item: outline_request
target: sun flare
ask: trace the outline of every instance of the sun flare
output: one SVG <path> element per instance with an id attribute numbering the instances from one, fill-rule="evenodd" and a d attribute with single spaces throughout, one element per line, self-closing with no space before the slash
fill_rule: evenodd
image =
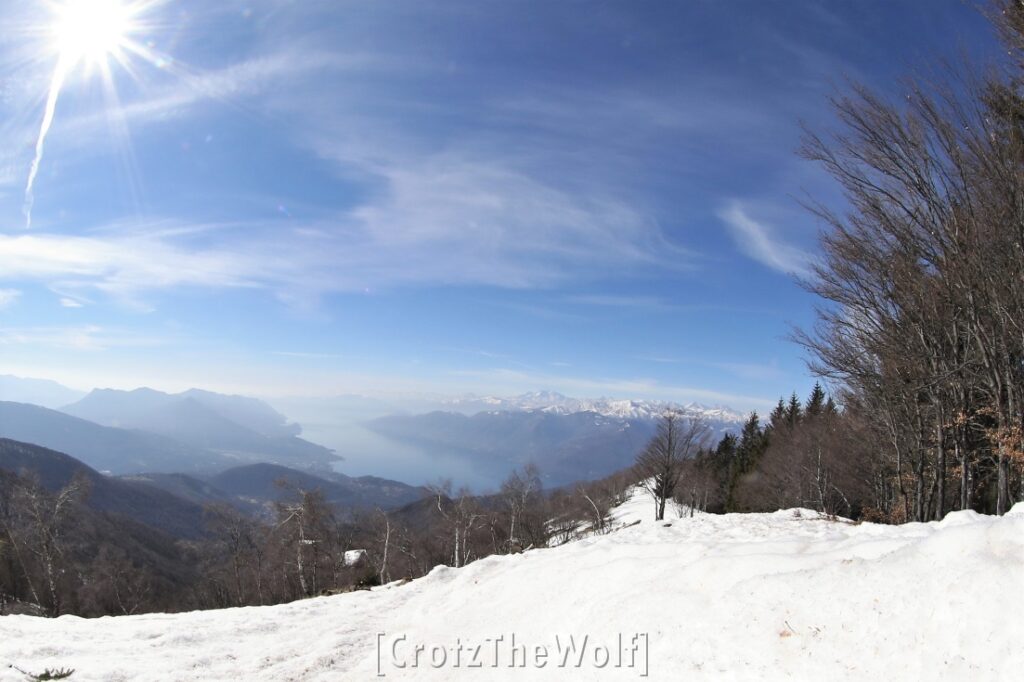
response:
<path id="1" fill-rule="evenodd" d="M 62 61 L 69 66 L 83 61 L 90 65 L 103 65 L 110 56 L 118 57 L 134 29 L 135 13 L 132 6 L 119 0 L 66 0 L 55 7 L 55 14 L 52 32 L 55 47 Z"/>
<path id="2" fill-rule="evenodd" d="M 23 210 L 26 220 L 26 227 L 31 227 L 32 212 L 34 201 L 33 191 L 44 149 L 45 141 L 53 121 L 59 96 L 68 78 L 79 65 L 84 66 L 86 76 L 96 70 L 102 75 L 109 101 L 117 103 L 111 60 L 132 73 L 131 62 L 133 57 L 158 65 L 168 63 L 150 45 L 137 40 L 144 28 L 141 20 L 145 14 L 153 10 L 163 0 L 46 0 L 51 15 L 43 28 L 50 41 L 45 56 L 57 55 L 46 97 L 44 111 L 26 184 Z"/>

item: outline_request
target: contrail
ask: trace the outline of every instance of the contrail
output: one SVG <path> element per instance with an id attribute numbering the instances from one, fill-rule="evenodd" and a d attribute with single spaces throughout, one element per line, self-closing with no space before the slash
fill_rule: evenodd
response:
<path id="1" fill-rule="evenodd" d="M 46 103 L 45 111 L 35 148 L 35 155 L 31 165 L 26 186 L 23 210 L 26 220 L 26 228 L 31 228 L 31 217 L 34 201 L 33 188 L 43 154 L 45 139 L 50 129 L 53 119 L 58 98 L 64 82 L 67 71 L 67 66 L 65 58 L 61 56 L 52 77 Z"/>

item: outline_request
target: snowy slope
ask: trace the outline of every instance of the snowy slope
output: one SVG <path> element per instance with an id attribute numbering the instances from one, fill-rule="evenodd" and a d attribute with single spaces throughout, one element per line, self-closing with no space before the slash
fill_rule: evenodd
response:
<path id="1" fill-rule="evenodd" d="M 640 519 L 639 524 L 554 548 L 482 560 L 462 569 L 437 568 L 428 576 L 409 584 L 273 607 L 86 620 L 70 617 L 51 620 L 12 616 L 0 619 L 0 680 L 24 680 L 8 664 L 37 673 L 47 667 L 75 667 L 73 680 L 174 679 L 217 680 L 377 680 L 377 633 L 385 633 L 384 679 L 589 680 L 638 679 L 639 669 L 594 668 L 592 656 L 582 668 L 559 668 L 555 638 L 613 644 L 618 634 L 646 633 L 650 679 L 836 680 L 891 679 L 1014 679 L 1023 667 L 1024 503 L 1002 518 L 955 512 L 943 522 L 896 527 L 827 521 L 807 511 L 752 515 L 701 515 L 654 524 L 649 501 L 637 496 L 617 511 L 620 523 Z M 411 667 L 413 644 L 456 647 L 515 633 L 518 644 L 545 645 L 553 652 L 546 667 L 469 669 L 465 655 L 456 669 L 451 654 L 443 668 Z M 503 667 L 509 655 L 497 654 Z"/>
<path id="2" fill-rule="evenodd" d="M 609 514 L 609 522 L 612 527 L 628 526 L 637 522 L 653 522 L 656 506 L 652 497 L 645 490 L 635 486 L 630 492 L 628 499 L 622 504 L 612 509 Z M 665 515 L 665 521 L 672 521 L 689 515 L 689 508 L 678 504 L 673 500 L 668 500 Z"/>

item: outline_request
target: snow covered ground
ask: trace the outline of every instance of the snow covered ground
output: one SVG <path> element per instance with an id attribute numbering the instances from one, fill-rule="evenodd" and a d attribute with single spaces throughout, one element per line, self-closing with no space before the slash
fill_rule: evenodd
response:
<path id="1" fill-rule="evenodd" d="M 1002 518 L 955 512 L 941 522 L 897 527 L 828 521 L 805 510 L 753 515 L 700 515 L 654 523 L 650 500 L 637 496 L 617 511 L 617 523 L 641 519 L 639 524 L 553 548 L 482 560 L 461 569 L 437 568 L 428 577 L 402 585 L 272 607 L 86 620 L 70 617 L 50 620 L 19 616 L 0 617 L 0 680 L 26 680 L 9 665 L 37 674 L 46 668 L 75 668 L 74 680 L 367 680 L 378 679 L 553 680 L 629 680 L 648 672 L 650 679 L 836 680 L 893 679 L 1017 680 L 1024 665 L 1024 503 Z M 514 651 L 521 664 L 525 645 L 527 667 L 507 668 Z M 562 658 L 573 642 L 577 653 Z"/>

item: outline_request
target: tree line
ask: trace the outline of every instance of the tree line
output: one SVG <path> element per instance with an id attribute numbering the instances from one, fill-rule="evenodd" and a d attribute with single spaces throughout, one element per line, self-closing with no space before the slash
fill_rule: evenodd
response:
<path id="1" fill-rule="evenodd" d="M 859 84 L 831 99 L 837 126 L 827 133 L 806 129 L 800 153 L 835 178 L 846 200 L 843 211 L 809 200 L 807 206 L 822 224 L 822 255 L 802 285 L 820 299 L 813 328 L 795 331 L 793 339 L 807 349 L 811 370 L 833 388 L 839 407 L 818 386 L 802 407 L 796 396 L 779 403 L 763 427 L 753 414 L 738 437 L 726 436 L 713 448 L 698 448 L 673 494 L 692 507 L 712 511 L 762 511 L 795 506 L 895 523 L 939 519 L 953 509 L 1002 514 L 1024 497 L 1024 2 L 995 0 L 987 8 L 1003 48 L 1003 60 L 979 68 L 967 63 L 946 65 L 927 77 L 905 78 L 896 103 Z M 650 462 L 638 462 L 641 475 L 651 476 Z M 656 487 L 673 477 L 658 476 Z"/>
<path id="2" fill-rule="evenodd" d="M 1024 457 L 1024 135 L 1024 5 L 1014 0 L 999 0 L 988 7 L 1006 55 L 1001 63 L 977 69 L 968 64 L 952 65 L 930 78 L 907 78 L 898 105 L 859 85 L 831 102 L 839 125 L 829 133 L 806 132 L 801 154 L 824 168 L 839 183 L 848 207 L 843 213 L 812 202 L 810 208 L 824 224 L 823 256 L 805 286 L 822 300 L 815 327 L 795 336 L 809 352 L 813 371 L 837 385 L 845 409 L 875 446 L 874 485 L 880 486 L 878 513 L 894 521 L 936 519 L 953 509 L 968 509 L 1001 514 L 1021 498 Z"/>
<path id="3" fill-rule="evenodd" d="M 661 417 L 656 435 L 636 459 L 632 474 L 655 500 L 655 520 L 664 518 L 667 501 L 672 499 L 691 513 L 767 512 L 791 508 L 807 508 L 832 516 L 889 520 L 877 511 L 886 501 L 877 496 L 875 454 L 856 417 L 840 409 L 817 383 L 804 403 L 795 395 L 778 403 L 764 423 L 756 412 L 751 413 L 738 434 L 726 433 L 715 443 L 711 442 L 709 426 L 703 420 L 669 412 Z"/>
<path id="4" fill-rule="evenodd" d="M 424 499 L 400 509 L 346 510 L 329 505 L 319 491 L 291 488 L 259 518 L 223 503 L 206 508 L 204 533 L 197 539 L 177 538 L 119 515 L 98 512 L 84 504 L 90 493 L 88 482 L 78 477 L 56 492 L 44 489 L 32 473 L 0 471 L 0 612 L 53 616 L 69 613 L 84 616 L 116 615 L 274 604 L 420 577 L 438 565 L 461 566 L 488 555 L 514 553 L 564 542 L 585 533 L 606 531 L 608 511 L 621 502 L 632 481 L 626 473 L 553 491 L 543 489 L 539 468 L 530 464 L 510 474 L 497 493 L 477 496 L 444 482 L 428 487 Z"/>

